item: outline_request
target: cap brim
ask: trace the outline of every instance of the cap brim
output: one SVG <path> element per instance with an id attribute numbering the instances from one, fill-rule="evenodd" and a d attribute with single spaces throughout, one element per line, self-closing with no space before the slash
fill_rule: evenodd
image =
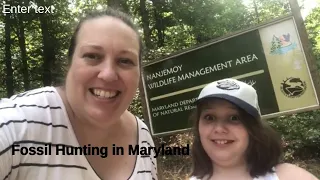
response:
<path id="1" fill-rule="evenodd" d="M 195 101 L 195 104 L 197 104 L 203 100 L 209 98 L 218 98 L 226 100 L 234 104 L 245 111 L 249 114 L 253 116 L 255 118 L 259 118 L 260 116 L 260 115 L 257 109 L 256 109 L 246 102 L 236 97 L 225 94 L 213 94 L 211 95 L 205 96 Z"/>

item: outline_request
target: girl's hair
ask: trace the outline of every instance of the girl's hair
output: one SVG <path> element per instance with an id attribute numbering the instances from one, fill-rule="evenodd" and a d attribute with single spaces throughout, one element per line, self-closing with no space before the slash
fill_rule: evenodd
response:
<path id="1" fill-rule="evenodd" d="M 254 118 L 242 109 L 238 108 L 241 116 L 241 121 L 244 126 L 248 132 L 249 136 L 249 143 L 248 147 L 246 151 L 246 160 L 249 172 L 252 177 L 256 177 L 264 175 L 268 172 L 273 172 L 273 167 L 279 163 L 282 152 L 282 144 L 281 137 L 264 121 L 260 119 L 262 118 L 256 119 Z M 199 121 L 201 112 L 208 104 L 212 99 L 208 98 L 198 103 L 196 108 L 192 114 L 190 118 L 194 124 L 194 139 L 192 147 L 192 155 L 193 167 L 191 176 L 194 176 L 198 178 L 202 178 L 207 175 L 212 176 L 213 172 L 213 167 L 212 162 L 210 158 L 204 150 L 200 140 L 199 131 Z"/>

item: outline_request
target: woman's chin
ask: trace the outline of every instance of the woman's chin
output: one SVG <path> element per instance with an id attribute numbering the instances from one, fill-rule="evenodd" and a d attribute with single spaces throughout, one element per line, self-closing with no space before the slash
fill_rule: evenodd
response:
<path id="1" fill-rule="evenodd" d="M 88 113 L 90 120 L 98 124 L 99 125 L 108 124 L 120 118 L 116 118 L 116 112 L 114 111 L 109 111 L 101 109 L 92 109 L 88 110 Z"/>

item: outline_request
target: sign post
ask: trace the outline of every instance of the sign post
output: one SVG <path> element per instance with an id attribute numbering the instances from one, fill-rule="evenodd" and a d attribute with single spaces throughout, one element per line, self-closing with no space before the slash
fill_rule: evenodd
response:
<path id="1" fill-rule="evenodd" d="M 289 0 L 289 2 L 294 19 L 296 24 L 297 30 L 299 34 L 301 40 L 302 46 L 304 50 L 307 62 L 311 73 L 313 77 L 317 77 L 312 79 L 314 80 L 313 81 L 316 89 L 320 89 L 320 78 L 316 78 L 319 77 L 320 77 L 316 61 L 312 51 L 312 46 L 309 40 L 308 35 L 304 22 L 303 17 L 302 19 L 300 8 L 298 3 L 297 0 Z M 320 91 L 317 91 L 317 96 L 320 97 Z"/>
<path id="2" fill-rule="evenodd" d="M 319 108 L 318 93 L 313 83 L 315 78 L 310 72 L 299 34 L 293 17 L 289 16 L 233 35 L 183 52 L 155 62 L 148 64 L 143 67 L 144 74 L 142 78 L 146 109 L 150 123 L 151 133 L 156 136 L 159 135 L 171 134 L 189 130 L 193 124 L 189 121 L 190 114 L 195 107 L 193 103 L 204 86 L 213 81 L 225 78 L 234 78 L 245 82 L 253 86 L 257 91 L 259 97 L 260 107 L 263 118 L 267 118 L 310 110 Z"/>

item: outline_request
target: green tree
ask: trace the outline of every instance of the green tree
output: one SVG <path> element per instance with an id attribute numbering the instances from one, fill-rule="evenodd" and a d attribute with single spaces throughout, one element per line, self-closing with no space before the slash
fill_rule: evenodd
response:
<path id="1" fill-rule="evenodd" d="M 318 64 L 318 68 L 320 68 L 320 7 L 317 7 L 312 10 L 312 11 L 307 17 L 305 21 L 307 31 L 308 31 L 309 38 L 312 44 L 312 47 L 313 53 L 315 56 Z"/>

